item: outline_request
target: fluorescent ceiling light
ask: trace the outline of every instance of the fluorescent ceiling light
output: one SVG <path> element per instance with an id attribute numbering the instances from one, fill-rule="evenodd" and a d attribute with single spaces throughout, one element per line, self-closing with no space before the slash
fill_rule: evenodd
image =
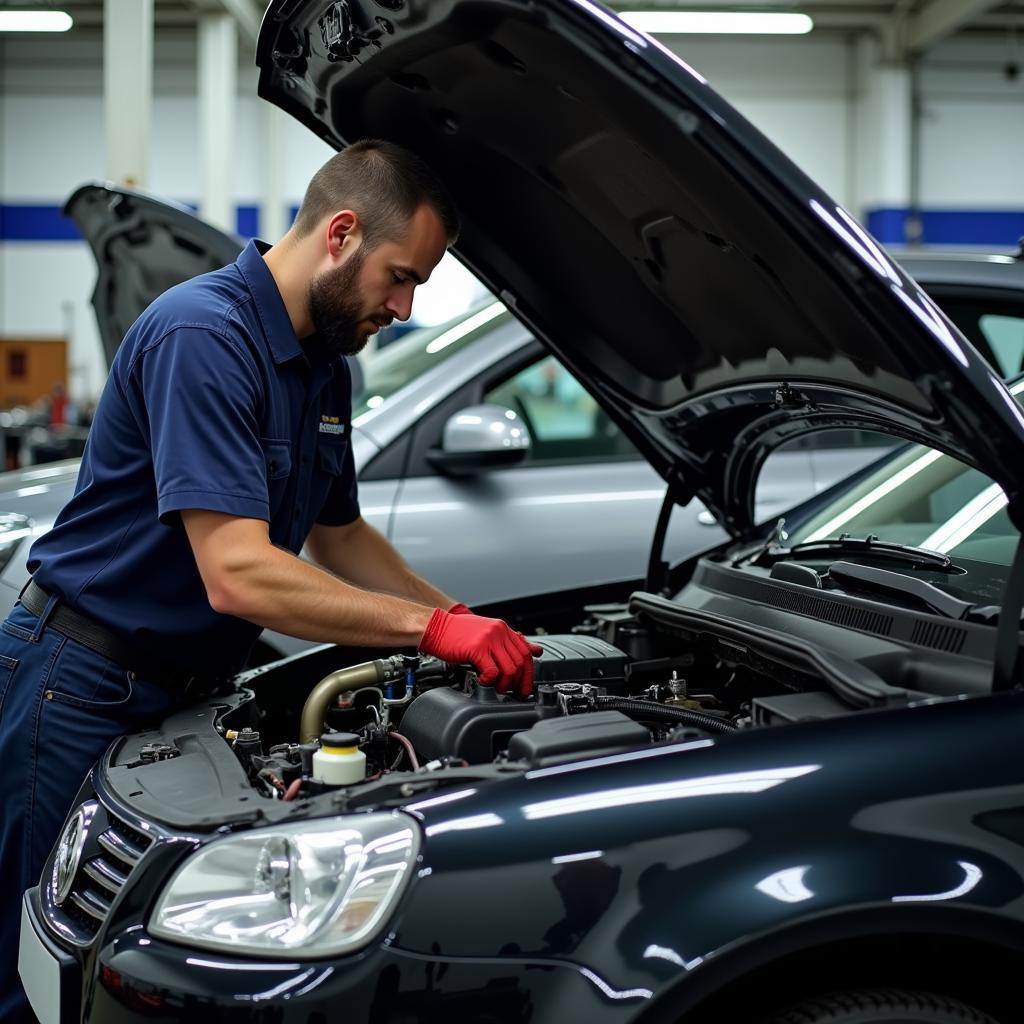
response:
<path id="1" fill-rule="evenodd" d="M 35 10 L 0 10 L 0 32 L 65 32 L 72 27 L 73 21 L 70 15 L 62 11 L 33 9 Z"/>
<path id="2" fill-rule="evenodd" d="M 620 13 L 621 19 L 634 28 L 650 34 L 806 34 L 813 28 L 813 20 L 805 14 L 781 12 L 699 11 L 626 11 Z"/>

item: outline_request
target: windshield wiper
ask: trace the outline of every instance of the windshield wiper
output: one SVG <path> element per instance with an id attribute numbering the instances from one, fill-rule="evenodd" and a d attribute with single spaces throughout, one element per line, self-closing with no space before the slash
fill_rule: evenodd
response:
<path id="1" fill-rule="evenodd" d="M 927 549 L 904 544 L 879 540 L 877 536 L 871 534 L 865 538 L 853 538 L 844 534 L 838 537 L 803 542 L 787 547 L 776 545 L 768 546 L 756 554 L 748 563 L 756 565 L 770 565 L 798 554 L 805 557 L 845 555 L 868 555 L 874 558 L 900 562 L 911 567 L 927 568 L 934 571 L 956 573 L 963 571 L 948 555 Z"/>
<path id="2" fill-rule="evenodd" d="M 975 606 L 971 603 L 957 598 L 929 583 L 911 576 L 878 568 L 839 561 L 830 566 L 829 577 L 841 584 L 853 584 L 853 587 L 906 596 L 926 606 L 928 610 L 951 619 L 965 619 Z"/>

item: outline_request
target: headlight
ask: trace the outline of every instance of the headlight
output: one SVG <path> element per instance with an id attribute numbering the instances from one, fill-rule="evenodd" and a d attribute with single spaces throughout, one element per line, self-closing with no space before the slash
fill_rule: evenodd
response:
<path id="1" fill-rule="evenodd" d="M 419 829 L 404 815 L 379 813 L 283 825 L 230 836 L 205 845 L 179 868 L 161 896 L 148 925 L 151 934 L 187 944 L 239 954 L 287 957 L 331 956 L 351 952 L 369 944 L 383 928 L 407 882 L 419 850 Z"/>

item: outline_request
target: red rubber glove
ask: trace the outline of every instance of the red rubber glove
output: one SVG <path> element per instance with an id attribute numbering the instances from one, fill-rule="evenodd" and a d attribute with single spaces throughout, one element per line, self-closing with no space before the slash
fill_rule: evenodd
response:
<path id="1" fill-rule="evenodd" d="M 473 614 L 470 608 L 461 602 L 455 604 L 448 609 L 447 608 L 448 613 L 454 615 Z"/>
<path id="2" fill-rule="evenodd" d="M 419 643 L 419 650 L 451 663 L 471 663 L 476 670 L 481 685 L 494 685 L 500 694 L 513 689 L 525 698 L 531 692 L 533 684 L 533 658 L 541 655 L 544 649 L 526 641 L 522 634 L 512 630 L 504 621 L 475 615 L 471 613 L 454 614 L 436 608 Z"/>

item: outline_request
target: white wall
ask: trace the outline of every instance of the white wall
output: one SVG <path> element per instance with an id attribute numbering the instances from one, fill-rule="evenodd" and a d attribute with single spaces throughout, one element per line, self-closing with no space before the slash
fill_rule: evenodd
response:
<path id="1" fill-rule="evenodd" d="M 83 181 L 105 177 L 101 46 L 97 33 L 78 41 L 60 62 L 34 39 L 23 43 L 18 53 L 6 39 L 0 46 L 0 204 L 59 205 Z M 0 242 L 0 336 L 66 336 L 69 340 L 69 394 L 78 401 L 96 398 L 107 373 L 89 300 L 95 277 L 93 259 L 82 241 L 15 242 Z M 201 193 L 195 89 L 195 45 L 179 33 L 157 36 L 148 191 L 182 202 L 197 203 Z M 261 148 L 265 104 L 256 98 L 256 71 L 247 57 L 241 71 L 234 145 L 235 203 L 255 206 L 263 193 L 267 155 Z M 283 125 L 282 160 L 287 205 L 298 203 L 309 177 L 333 151 L 290 118 Z"/>
<path id="2" fill-rule="evenodd" d="M 881 165 L 880 142 L 860 126 L 872 90 L 858 67 L 856 36 L 817 31 L 808 37 L 753 40 L 672 36 L 664 40 L 838 200 L 860 215 L 885 197 L 872 193 L 863 169 Z M 954 209 L 991 208 L 1024 210 L 1024 79 L 1008 82 L 1002 70 L 1011 55 L 1003 40 L 948 43 L 936 49 L 921 66 L 919 82 L 922 97 L 920 203 Z M 59 46 L 49 41 L 0 42 L 0 203 L 59 204 L 80 183 L 105 173 L 100 38 L 94 31 Z M 73 397 L 95 397 L 104 376 L 88 300 L 93 281 L 91 262 L 82 243 L 62 242 L 0 242 L 0 335 L 70 333 Z M 195 42 L 189 32 L 159 32 L 156 41 L 150 190 L 187 203 L 199 200 L 195 87 Z M 235 143 L 235 201 L 257 205 L 264 189 L 267 163 L 264 104 L 255 98 L 256 73 L 248 47 L 242 47 Z M 297 204 L 310 175 L 331 151 L 292 119 L 285 119 L 281 157 L 286 201 Z"/>
<path id="3" fill-rule="evenodd" d="M 920 69 L 921 111 L 921 204 L 928 207 L 1024 209 L 1024 41 L 1014 49 L 1007 40 L 996 40 L 947 43 L 930 52 Z M 1015 79 L 1006 75 L 1005 68 L 1016 60 L 1020 71 Z"/>
<path id="4" fill-rule="evenodd" d="M 1024 211 L 1024 49 L 1001 37 L 962 37 L 936 46 L 920 60 L 916 74 L 920 111 L 917 195 L 910 187 L 910 137 L 913 130 L 912 94 L 900 103 L 897 92 L 901 78 L 912 88 L 911 74 L 881 62 L 877 43 L 871 37 L 816 32 L 808 37 L 750 40 L 715 37 L 669 37 L 665 41 L 840 202 L 861 218 L 877 207 L 905 206 L 913 199 L 924 209 Z M 1005 75 L 1007 64 L 1019 63 L 1020 72 L 1015 78 Z M 905 151 L 901 154 L 894 133 L 902 134 Z"/>

